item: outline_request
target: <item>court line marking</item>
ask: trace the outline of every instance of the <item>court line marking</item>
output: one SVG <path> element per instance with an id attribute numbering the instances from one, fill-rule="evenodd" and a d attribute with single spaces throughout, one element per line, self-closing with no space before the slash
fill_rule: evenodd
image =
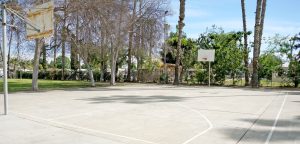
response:
<path id="1" fill-rule="evenodd" d="M 275 120 L 272 127 L 270 132 L 269 133 L 267 138 L 265 142 L 265 144 L 269 144 L 269 143 L 271 139 L 275 129 L 276 129 L 277 124 L 283 109 L 287 98 L 288 92 L 286 92 L 284 99 L 278 112 Z"/>
<path id="2" fill-rule="evenodd" d="M 34 116 L 27 114 L 14 112 L 10 112 L 21 118 L 33 121 L 41 124 L 48 125 L 59 128 L 80 133 L 82 133 L 98 137 L 100 136 L 95 134 L 109 135 L 121 138 L 124 138 L 129 140 L 138 141 L 149 144 L 158 144 L 158 143 L 153 142 L 136 138 L 126 136 L 115 134 L 108 132 L 96 130 L 91 129 L 74 125 L 70 124 L 67 124 L 59 122 L 46 119 L 40 117 Z M 109 138 L 102 137 L 101 138 L 107 139 Z M 110 139 L 108 140 L 115 141 L 111 139 Z"/>
<path id="3" fill-rule="evenodd" d="M 271 101 L 265 106 L 267 107 L 264 107 L 263 113 L 262 111 L 259 115 L 254 121 L 249 128 L 246 129 L 246 130 L 239 139 L 236 143 L 237 144 L 239 144 L 250 130 L 254 127 L 257 122 L 263 115 L 268 109 L 274 101 L 280 98 L 281 95 L 282 97 L 282 94 L 277 94 L 277 95 L 273 97 Z"/>
<path id="4" fill-rule="evenodd" d="M 208 128 L 203 131 L 200 132 L 184 142 L 181 144 L 187 144 L 194 140 L 200 136 L 206 133 L 213 128 L 213 125 L 211 121 L 204 115 L 199 111 L 197 110 L 182 104 L 176 103 L 176 105 L 177 105 L 184 108 L 194 112 L 201 116 L 208 124 Z"/>

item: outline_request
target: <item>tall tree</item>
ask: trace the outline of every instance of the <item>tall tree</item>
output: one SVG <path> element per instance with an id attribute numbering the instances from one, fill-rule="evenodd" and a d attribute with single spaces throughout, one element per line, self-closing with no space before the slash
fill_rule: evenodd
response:
<path id="1" fill-rule="evenodd" d="M 44 39 L 36 39 L 35 53 L 34 56 L 33 70 L 32 77 L 32 90 L 34 91 L 38 91 L 38 80 L 39 66 L 39 62 L 41 50 L 44 45 Z"/>
<path id="2" fill-rule="evenodd" d="M 243 21 L 243 25 L 244 41 L 244 48 L 243 50 L 245 70 L 244 76 L 245 74 L 245 86 L 248 86 L 249 84 L 249 72 L 248 67 L 249 63 L 248 61 L 249 57 L 248 42 L 248 37 L 247 26 L 246 13 L 245 4 L 245 0 L 241 0 L 242 17 Z"/>
<path id="3" fill-rule="evenodd" d="M 127 70 L 128 68 L 127 75 L 127 81 L 130 82 L 131 80 L 131 72 L 132 68 L 131 70 L 132 64 L 132 55 L 133 39 L 134 29 L 134 25 L 133 23 L 130 27 L 129 38 L 128 56 L 128 66 Z M 130 19 L 134 20 L 136 16 L 136 10 L 137 0 L 133 0 L 133 3 L 132 18 Z"/>
<path id="4" fill-rule="evenodd" d="M 259 62 L 259 58 L 261 45 L 263 30 L 265 14 L 266 10 L 266 6 L 267 0 L 257 0 L 256 12 L 255 23 L 254 43 L 253 58 L 253 66 L 252 83 L 252 87 L 255 88 L 259 87 L 258 69 Z"/>
<path id="5" fill-rule="evenodd" d="M 67 29 L 66 25 L 67 9 L 67 0 L 64 0 L 64 9 L 63 14 L 64 12 L 63 17 L 63 24 L 61 36 L 62 38 L 62 75 L 61 80 L 64 80 L 65 78 L 65 65 L 66 49 L 66 41 L 67 35 L 66 31 Z"/>
<path id="6" fill-rule="evenodd" d="M 180 12 L 178 24 L 178 37 L 177 50 L 176 59 L 175 74 L 174 85 L 179 85 L 179 69 L 181 53 L 181 47 L 182 31 L 184 26 L 185 10 L 185 0 L 180 0 Z"/>

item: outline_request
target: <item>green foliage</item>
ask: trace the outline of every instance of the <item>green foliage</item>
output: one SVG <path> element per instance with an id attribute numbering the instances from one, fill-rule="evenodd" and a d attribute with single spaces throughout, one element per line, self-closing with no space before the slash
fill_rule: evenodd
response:
<path id="1" fill-rule="evenodd" d="M 279 72 L 282 68 L 282 60 L 277 56 L 273 53 L 266 53 L 262 55 L 261 55 L 259 59 L 259 78 L 265 78 L 269 80 L 272 80 L 272 73 Z"/>
<path id="2" fill-rule="evenodd" d="M 168 38 L 167 43 L 172 49 L 167 52 L 166 58 L 167 63 L 170 63 L 175 64 L 176 60 L 176 50 L 178 42 L 178 35 L 177 37 L 176 33 L 171 33 L 169 39 Z M 196 48 L 195 43 L 192 39 L 188 38 L 185 37 L 187 36 L 183 36 L 181 43 L 182 56 L 181 54 L 182 59 L 184 59 L 186 58 L 185 55 L 186 53 L 190 53 L 193 47 Z M 163 58 L 163 51 L 161 54 Z M 182 60 L 182 61 L 183 62 L 185 60 Z M 194 54 L 196 54 L 195 52 Z"/>
<path id="3" fill-rule="evenodd" d="M 199 48 L 206 49 L 215 49 L 215 62 L 212 63 L 212 67 L 214 76 L 214 80 L 216 84 L 224 84 L 226 75 L 230 75 L 234 77 L 238 74 L 245 69 L 243 63 L 243 49 L 241 43 L 241 39 L 243 35 L 243 33 L 239 32 L 234 32 L 226 33 L 220 28 L 213 26 L 212 29 L 207 30 L 207 32 L 203 34 L 201 34 L 197 41 Z M 208 69 L 208 65 L 207 63 L 203 63 L 205 69 Z"/>
<path id="4" fill-rule="evenodd" d="M 288 68 L 289 72 L 288 70 L 288 75 L 292 80 L 294 84 L 294 87 L 298 87 L 298 86 L 300 82 L 300 65 L 299 61 L 295 60 L 292 60 L 292 62 L 291 60 Z"/>
<path id="5" fill-rule="evenodd" d="M 168 83 L 169 76 L 167 76 L 169 75 L 164 73 L 160 75 L 160 83 L 164 83 L 167 82 Z"/>
<path id="6" fill-rule="evenodd" d="M 292 81 L 295 87 L 299 87 L 298 86 L 300 82 L 300 61 L 299 63 L 300 57 L 300 50 L 299 52 L 300 44 L 300 34 L 298 34 L 293 37 L 276 35 L 273 37 L 269 39 L 269 46 L 271 49 L 271 50 L 280 54 L 280 56 L 284 62 L 289 63 L 289 64 L 286 76 Z"/>
<path id="7" fill-rule="evenodd" d="M 152 58 L 151 57 L 147 57 L 147 59 L 146 57 L 143 63 L 143 69 L 147 69 L 149 71 L 153 71 L 154 69 L 158 69 L 160 66 L 160 62 L 157 60 L 152 60 Z"/>
<path id="8" fill-rule="evenodd" d="M 190 38 L 188 38 L 185 36 L 183 36 L 181 44 L 181 58 L 180 65 L 182 66 L 183 74 L 185 74 L 186 75 L 182 77 L 187 77 L 187 70 L 191 69 L 197 61 L 197 48 L 196 41 Z M 170 63 L 175 64 L 176 60 L 177 47 L 178 41 L 178 36 L 175 34 L 177 33 L 171 33 L 170 37 L 167 41 L 167 44 L 172 48 L 167 54 L 167 63 Z M 186 79 L 187 81 L 187 78 Z"/>
<path id="9" fill-rule="evenodd" d="M 62 69 L 62 56 L 58 56 L 56 59 L 56 68 L 61 69 Z M 69 63 L 71 63 L 70 58 L 66 57 L 65 58 L 65 67 L 66 69 L 70 69 L 71 68 L 71 64 Z M 50 65 L 53 65 L 53 61 L 52 62 L 51 60 Z"/>

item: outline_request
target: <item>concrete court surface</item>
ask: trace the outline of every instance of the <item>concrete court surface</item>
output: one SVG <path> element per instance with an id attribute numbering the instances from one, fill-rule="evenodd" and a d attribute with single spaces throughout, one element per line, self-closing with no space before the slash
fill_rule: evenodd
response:
<path id="1" fill-rule="evenodd" d="M 300 91 L 270 90 L 260 89 L 254 90 L 248 89 L 213 87 L 181 87 L 150 85 L 133 85 L 129 86 L 81 89 L 71 90 L 63 90 L 35 93 L 15 93 L 9 95 L 9 116 L 0 115 L 0 144 L 238 144 L 300 144 Z M 3 110 L 3 99 L 1 95 L 1 110 Z"/>

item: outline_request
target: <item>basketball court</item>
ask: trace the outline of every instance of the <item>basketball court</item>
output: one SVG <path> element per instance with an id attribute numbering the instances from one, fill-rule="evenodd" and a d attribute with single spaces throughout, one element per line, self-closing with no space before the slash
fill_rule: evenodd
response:
<path id="1" fill-rule="evenodd" d="M 9 95 L 8 116 L 0 115 L 0 144 L 122 144 L 234 144 L 238 143 L 243 144 L 295 144 L 300 143 L 300 91 L 268 90 L 263 89 L 255 90 L 247 89 L 212 87 L 181 87 L 150 85 L 133 85 L 129 86 L 65 90 L 36 93 L 17 93 Z M 1 109 L 3 103 L 1 97 Z"/>

